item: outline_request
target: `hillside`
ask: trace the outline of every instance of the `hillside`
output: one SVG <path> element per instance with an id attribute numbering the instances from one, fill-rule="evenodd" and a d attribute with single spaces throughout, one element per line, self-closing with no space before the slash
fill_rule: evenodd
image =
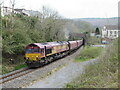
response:
<path id="1" fill-rule="evenodd" d="M 117 25 L 118 23 L 118 17 L 114 17 L 110 18 L 79 18 L 73 19 L 79 21 L 80 20 L 85 21 L 91 23 L 94 27 L 98 26 L 96 27 L 103 27 L 105 25 Z"/>

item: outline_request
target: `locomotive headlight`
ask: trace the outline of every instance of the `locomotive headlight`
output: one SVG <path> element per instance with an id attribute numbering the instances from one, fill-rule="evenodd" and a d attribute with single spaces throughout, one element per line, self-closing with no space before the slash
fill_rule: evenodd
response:
<path id="1" fill-rule="evenodd" d="M 30 58 L 28 57 L 24 57 L 24 59 L 28 60 Z"/>
<path id="2" fill-rule="evenodd" d="M 26 57 L 27 61 L 29 58 L 30 57 Z"/>

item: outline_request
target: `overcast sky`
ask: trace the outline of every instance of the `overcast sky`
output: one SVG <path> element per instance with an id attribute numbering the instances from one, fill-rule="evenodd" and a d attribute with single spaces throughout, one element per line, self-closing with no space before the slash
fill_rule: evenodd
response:
<path id="1" fill-rule="evenodd" d="M 24 8 L 30 10 L 40 10 L 43 5 L 51 8 L 54 9 L 59 12 L 60 15 L 66 18 L 89 18 L 87 17 L 94 18 L 99 17 L 104 18 L 113 17 L 117 17 L 118 15 L 118 3 L 120 0 L 15 0 L 16 4 L 15 3 L 15 8 Z M 3 0 L 4 2 L 4 6 L 10 6 L 10 0 Z"/>

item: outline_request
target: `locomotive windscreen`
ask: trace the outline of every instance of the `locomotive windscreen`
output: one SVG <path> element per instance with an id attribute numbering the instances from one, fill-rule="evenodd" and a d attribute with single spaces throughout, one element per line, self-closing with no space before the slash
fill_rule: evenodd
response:
<path id="1" fill-rule="evenodd" d="M 39 47 L 37 45 L 31 44 L 27 46 L 26 49 L 26 53 L 39 53 Z"/>
<path id="2" fill-rule="evenodd" d="M 39 53 L 39 48 L 34 48 L 34 53 Z"/>
<path id="3" fill-rule="evenodd" d="M 26 49 L 26 53 L 32 53 L 32 48 L 28 48 L 30 49 Z"/>

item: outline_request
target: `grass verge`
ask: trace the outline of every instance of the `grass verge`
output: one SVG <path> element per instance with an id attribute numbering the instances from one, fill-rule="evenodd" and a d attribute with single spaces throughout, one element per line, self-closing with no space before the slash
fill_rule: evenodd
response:
<path id="1" fill-rule="evenodd" d="M 26 67 L 26 64 L 15 64 L 13 65 L 2 65 L 2 73 L 0 73 L 1 74 L 5 74 L 13 71 L 18 70 L 22 68 Z"/>
<path id="2" fill-rule="evenodd" d="M 16 58 L 16 60 L 13 59 L 15 58 L 10 57 L 12 58 L 2 58 L 3 61 L 1 67 L 2 65 L 2 73 L 0 73 L 1 74 L 5 74 L 16 70 L 20 69 L 27 66 L 25 64 L 25 59 L 24 61 L 23 56 L 18 55 Z M 15 60 L 13 62 L 11 61 L 10 60 L 11 59 Z M 9 63 L 7 60 L 7 59 L 9 59 Z"/>
<path id="3" fill-rule="evenodd" d="M 18 70 L 27 66 L 26 64 L 20 64 L 16 66 L 15 65 L 14 70 Z"/>
<path id="4" fill-rule="evenodd" d="M 119 83 L 118 82 L 118 45 L 116 41 L 113 45 L 107 48 L 106 48 L 105 52 L 107 52 L 101 56 L 97 63 L 94 63 L 87 66 L 85 70 L 85 73 L 84 73 L 80 75 L 74 80 L 71 82 L 67 84 L 66 83 L 66 88 L 118 88 Z"/>
<path id="5" fill-rule="evenodd" d="M 97 57 L 100 55 L 101 51 L 103 51 L 103 48 L 101 47 L 92 47 L 86 46 L 85 49 L 82 50 L 80 54 L 80 56 L 76 57 L 74 61 L 77 62 L 81 62 L 85 61 L 96 58 Z"/>

